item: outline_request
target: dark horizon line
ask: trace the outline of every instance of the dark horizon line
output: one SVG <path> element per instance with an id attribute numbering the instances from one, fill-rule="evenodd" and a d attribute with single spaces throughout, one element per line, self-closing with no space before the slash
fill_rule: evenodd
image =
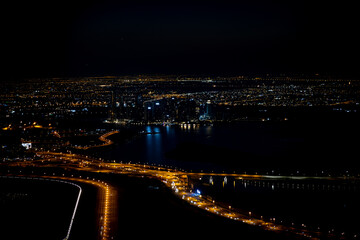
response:
<path id="1" fill-rule="evenodd" d="M 124 73 L 91 73 L 69 74 L 46 74 L 42 75 L 9 77 L 3 79 L 5 82 L 10 81 L 23 81 L 39 79 L 46 79 L 83 78 L 95 78 L 118 77 L 122 77 L 129 76 L 133 77 L 138 76 L 172 76 L 181 77 L 179 76 L 188 77 L 237 77 L 252 78 L 259 77 L 264 78 L 269 77 L 273 78 L 280 77 L 290 77 L 297 78 L 301 77 L 308 78 L 327 79 L 330 80 L 336 78 L 336 79 L 353 80 L 360 80 L 360 76 L 357 74 L 348 73 L 350 74 L 337 73 L 315 72 L 293 72 L 289 71 L 279 72 L 239 72 L 217 73 L 204 73 L 182 72 L 177 72 L 160 72 L 156 73 L 150 72 L 140 72 L 136 73 L 132 72 Z"/>

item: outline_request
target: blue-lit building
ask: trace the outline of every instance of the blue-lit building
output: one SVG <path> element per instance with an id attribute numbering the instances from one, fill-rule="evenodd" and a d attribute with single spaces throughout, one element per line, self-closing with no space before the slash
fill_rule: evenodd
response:
<path id="1" fill-rule="evenodd" d="M 160 122 L 164 121 L 164 109 L 165 105 L 164 100 L 150 100 L 152 101 L 148 101 L 144 102 L 144 118 L 145 122 Z"/>
<path id="2" fill-rule="evenodd" d="M 201 105 L 200 108 L 200 115 L 199 120 L 212 120 L 214 117 L 214 105 L 208 100 L 206 103 Z"/>

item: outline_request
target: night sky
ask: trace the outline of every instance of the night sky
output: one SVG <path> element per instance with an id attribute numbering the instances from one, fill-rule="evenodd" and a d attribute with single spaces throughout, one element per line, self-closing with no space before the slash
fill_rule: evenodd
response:
<path id="1" fill-rule="evenodd" d="M 253 73 L 323 73 L 359 77 L 359 40 L 358 30 L 359 16 L 356 2 L 300 1 L 237 1 L 236 3 L 228 1 L 191 1 L 86 1 L 33 1 L 8 3 L 3 9 L 7 14 L 3 20 L 3 58 L 6 62 L 2 79 L 37 77 L 88 76 L 156 73 L 165 74 L 208 74 L 231 75 Z"/>

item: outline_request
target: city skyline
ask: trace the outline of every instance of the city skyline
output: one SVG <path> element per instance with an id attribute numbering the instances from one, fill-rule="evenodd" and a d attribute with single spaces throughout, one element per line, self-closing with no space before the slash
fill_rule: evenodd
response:
<path id="1" fill-rule="evenodd" d="M 0 76 L 0 205 L 3 239 L 115 240 L 120 239 L 167 239 L 175 234 L 182 239 L 213 239 L 215 235 L 224 238 L 294 240 L 357 240 L 360 236 L 360 171 L 358 148 L 360 144 L 360 70 L 357 59 L 359 55 L 358 15 L 355 3 L 343 2 L 254 0 L 250 1 L 121 1 L 113 0 L 46 1 L 6 2 L 5 7 L 3 70 Z"/>

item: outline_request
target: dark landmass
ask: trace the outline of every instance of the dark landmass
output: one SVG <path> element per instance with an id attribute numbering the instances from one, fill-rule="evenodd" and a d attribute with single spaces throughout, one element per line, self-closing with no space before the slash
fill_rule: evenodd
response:
<path id="1" fill-rule="evenodd" d="M 36 239 L 41 240 L 58 239 L 62 239 L 66 236 L 70 221 L 74 208 L 74 204 L 76 200 L 78 192 L 77 188 L 66 184 L 54 182 L 16 179 L 0 179 L 0 193 L 1 231 L 1 239 Z"/>
<path id="2" fill-rule="evenodd" d="M 138 128 L 134 127 L 125 127 L 120 129 L 118 133 L 113 134 L 107 137 L 107 139 L 111 140 L 114 144 L 106 145 L 102 145 L 105 143 L 98 138 L 102 135 L 101 134 L 85 136 L 73 137 L 69 138 L 70 143 L 73 145 L 79 144 L 81 146 L 91 146 L 87 149 L 81 149 L 73 148 L 71 152 L 82 154 L 99 157 L 98 155 L 109 150 L 117 147 L 118 145 L 123 144 L 135 138 L 138 134 Z M 97 147 L 90 147 L 92 146 L 99 146 Z"/>
<path id="3" fill-rule="evenodd" d="M 129 128 L 123 127 L 125 128 L 120 128 L 119 133 L 111 135 L 107 138 L 112 141 L 113 141 L 115 146 L 118 144 L 121 144 L 126 142 L 129 141 L 134 138 L 138 135 L 139 129 L 136 127 L 127 127 Z"/>
<path id="4" fill-rule="evenodd" d="M 92 240 L 97 240 L 98 232 L 98 227 L 97 223 L 98 219 L 97 210 L 97 188 L 91 185 L 82 183 L 76 183 L 81 186 L 83 190 L 81 198 L 79 203 L 77 213 L 73 225 L 72 231 L 69 239 L 79 240 L 83 239 Z"/>

